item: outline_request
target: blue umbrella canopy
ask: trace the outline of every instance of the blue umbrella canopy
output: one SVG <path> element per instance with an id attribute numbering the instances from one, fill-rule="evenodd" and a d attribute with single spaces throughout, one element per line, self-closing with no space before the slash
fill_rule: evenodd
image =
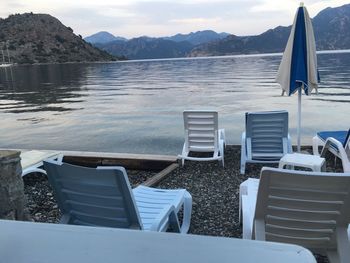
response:
<path id="1" fill-rule="evenodd" d="M 313 89 L 317 90 L 319 79 L 317 64 L 316 47 L 312 23 L 306 8 L 301 4 L 296 13 L 291 31 L 279 68 L 276 80 L 281 86 L 284 93 L 291 95 L 297 91 L 299 96 L 298 103 L 298 150 L 300 151 L 301 99 L 302 89 L 306 95 L 310 95 Z"/>

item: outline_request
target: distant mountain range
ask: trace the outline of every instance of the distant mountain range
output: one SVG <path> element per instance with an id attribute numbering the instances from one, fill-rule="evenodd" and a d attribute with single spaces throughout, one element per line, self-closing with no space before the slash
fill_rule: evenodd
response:
<path id="1" fill-rule="evenodd" d="M 158 38 L 159 39 L 170 40 L 176 42 L 182 42 L 186 41 L 194 45 L 205 43 L 216 40 L 226 38 L 229 34 L 224 32 L 220 33 L 216 33 L 215 31 L 209 30 L 202 31 L 192 32 L 188 34 L 177 34 L 173 36 L 167 37 L 162 37 Z M 92 44 L 106 44 L 110 42 L 117 41 L 127 41 L 128 39 L 119 36 L 115 36 L 107 31 L 102 31 L 97 33 L 90 36 L 84 38 L 84 40 Z M 152 38 L 145 36 L 143 36 L 138 38 L 149 39 L 157 39 L 157 38 Z"/>
<path id="2" fill-rule="evenodd" d="M 99 43 L 93 44 L 97 47 L 111 54 L 119 54 L 116 56 L 122 56 L 129 59 L 146 59 L 167 58 L 171 58 L 182 57 L 186 56 L 191 51 L 194 46 L 188 42 L 177 42 L 160 38 L 139 37 L 126 41 L 115 41 L 102 44 L 103 43 Z"/>
<path id="3" fill-rule="evenodd" d="M 171 58 L 191 56 L 214 56 L 240 54 L 249 54 L 264 53 L 283 52 L 292 26 L 285 27 L 279 26 L 259 35 L 249 36 L 242 36 L 230 35 L 226 33 L 219 33 L 209 30 L 186 34 L 178 34 L 170 37 L 156 38 L 144 37 L 136 38 L 125 41 L 125 39 L 100 42 L 98 43 L 94 42 L 95 46 L 113 55 L 122 56 L 132 59 L 167 58 Z M 323 10 L 312 19 L 313 23 L 317 50 L 350 49 L 350 4 L 334 8 L 327 8 Z"/>
<path id="4" fill-rule="evenodd" d="M 8 49 L 11 61 L 19 64 L 46 63 L 76 62 L 97 61 L 106 61 L 117 60 L 114 56 L 94 47 L 90 44 L 86 43 L 81 37 L 74 34 L 72 29 L 63 25 L 58 19 L 46 14 L 40 14 L 26 13 L 22 14 L 11 15 L 5 19 L 0 19 L 0 49 L 4 50 Z"/>
<path id="5" fill-rule="evenodd" d="M 195 46 L 208 42 L 223 39 L 231 34 L 225 33 L 217 33 L 211 30 L 192 32 L 188 34 L 178 34 L 168 37 L 153 38 L 144 36 L 127 40 L 121 37 L 117 37 L 107 32 L 100 32 L 85 38 L 85 40 L 97 47 L 108 52 L 108 53 L 133 59 L 167 58 L 183 57 L 188 55 Z"/>

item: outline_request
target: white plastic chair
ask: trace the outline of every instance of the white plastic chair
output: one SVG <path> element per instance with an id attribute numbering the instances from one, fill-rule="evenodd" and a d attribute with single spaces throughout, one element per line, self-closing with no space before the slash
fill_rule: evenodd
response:
<path id="1" fill-rule="evenodd" d="M 175 232 L 186 233 L 189 231 L 192 208 L 192 198 L 188 191 L 184 189 L 169 190 L 152 188 L 144 186 L 139 186 L 132 190 L 124 167 L 98 167 L 97 169 L 78 166 L 65 163 L 57 163 L 53 161 L 44 161 L 44 167 L 47 172 L 48 179 L 53 188 L 56 199 L 62 213 L 62 217 L 60 223 L 68 224 L 98 226 L 137 229 L 151 231 L 166 231 L 170 225 Z M 177 215 L 183 206 L 183 222 L 181 228 Z"/>
<path id="2" fill-rule="evenodd" d="M 203 111 L 187 110 L 183 112 L 185 133 L 185 141 L 183 147 L 182 154 L 178 156 L 182 161 L 182 167 L 185 160 L 202 161 L 210 161 L 217 160 L 222 162 L 222 166 L 224 167 L 224 157 L 225 137 L 225 133 L 224 129 L 218 129 L 218 113 L 215 111 L 201 110 Z M 211 152 L 213 153 L 212 157 L 193 157 L 189 156 L 190 152 Z"/>
<path id="3" fill-rule="evenodd" d="M 346 174 L 318 173 L 271 168 L 263 167 L 260 179 L 248 179 L 240 185 L 240 195 L 243 225 L 243 238 L 286 243 L 291 243 L 303 246 L 316 253 L 326 254 L 332 263 L 341 263 L 350 262 L 350 246 L 348 232 L 348 226 L 350 222 L 350 173 Z"/>
<path id="4" fill-rule="evenodd" d="M 321 157 L 325 157 L 327 150 L 337 157 L 341 159 L 344 172 L 350 172 L 350 129 L 347 131 L 326 131 L 317 133 L 313 138 L 313 154 L 316 155 L 321 155 Z M 323 146 L 321 154 L 319 152 L 319 146 Z"/>
<path id="5" fill-rule="evenodd" d="M 264 111 L 262 112 L 256 112 L 246 113 L 246 131 L 242 133 L 241 144 L 241 164 L 240 173 L 245 174 L 246 163 L 278 163 L 283 156 L 288 153 L 292 153 L 292 148 L 290 136 L 288 132 L 288 111 Z"/>

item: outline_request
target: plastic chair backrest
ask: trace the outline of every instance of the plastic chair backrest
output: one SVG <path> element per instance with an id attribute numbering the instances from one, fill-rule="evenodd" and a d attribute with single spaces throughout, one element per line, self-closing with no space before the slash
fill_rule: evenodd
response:
<path id="1" fill-rule="evenodd" d="M 350 222 L 350 173 L 346 174 L 320 173 L 285 170 L 263 167 L 259 185 L 255 215 L 255 220 L 264 222 L 265 230 L 265 240 L 268 241 L 291 243 L 300 245 L 310 249 L 331 249 L 337 247 L 336 236 L 336 228 L 341 227 L 345 232 Z"/>
<path id="2" fill-rule="evenodd" d="M 138 229 L 142 229 L 140 218 L 125 169 L 122 167 L 112 167 L 117 169 L 103 170 L 72 165 L 67 163 L 59 164 L 52 162 L 44 161 L 44 168 L 47 172 L 49 181 L 53 188 L 54 192 L 56 198 L 63 217 L 69 217 L 67 224 L 86 225 Z"/>
<path id="3" fill-rule="evenodd" d="M 185 138 L 185 145 L 188 151 L 209 152 L 218 151 L 218 113 L 215 111 L 184 111 L 183 114 L 184 118 Z"/>
<path id="4" fill-rule="evenodd" d="M 246 137 L 250 139 L 251 145 L 248 145 L 249 149 L 251 147 L 252 152 L 257 154 L 262 153 L 284 153 L 284 149 L 283 140 L 285 137 L 285 142 L 287 142 L 288 134 L 288 111 L 266 111 L 264 112 L 256 112 L 246 113 Z"/>

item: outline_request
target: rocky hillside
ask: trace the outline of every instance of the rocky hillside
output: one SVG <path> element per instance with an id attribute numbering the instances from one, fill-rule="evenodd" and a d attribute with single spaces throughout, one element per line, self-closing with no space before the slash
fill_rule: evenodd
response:
<path id="1" fill-rule="evenodd" d="M 350 4 L 336 8 L 327 8 L 320 12 L 313 20 L 316 42 L 318 49 L 326 50 L 341 49 L 350 49 Z"/>
<path id="2" fill-rule="evenodd" d="M 105 52 L 100 50 L 85 42 L 81 37 L 74 34 L 72 29 L 63 25 L 58 19 L 46 14 L 40 14 L 27 13 L 23 14 L 10 15 L 7 19 L 0 19 L 0 49 L 8 48 L 10 55 L 12 61 L 18 63 L 42 63 L 73 62 L 96 61 L 106 61 L 115 60 L 115 57 Z"/>
<path id="3" fill-rule="evenodd" d="M 203 44 L 197 46 L 190 52 L 189 56 L 210 56 L 240 54 L 268 53 L 273 52 L 283 52 L 290 33 L 291 27 L 282 27 L 280 26 L 256 36 L 245 36 L 241 37 L 232 35 L 220 40 Z M 314 29 L 317 50 L 325 50 L 346 49 L 350 49 L 350 4 L 335 8 L 327 8 L 321 11 L 312 21 Z"/>

